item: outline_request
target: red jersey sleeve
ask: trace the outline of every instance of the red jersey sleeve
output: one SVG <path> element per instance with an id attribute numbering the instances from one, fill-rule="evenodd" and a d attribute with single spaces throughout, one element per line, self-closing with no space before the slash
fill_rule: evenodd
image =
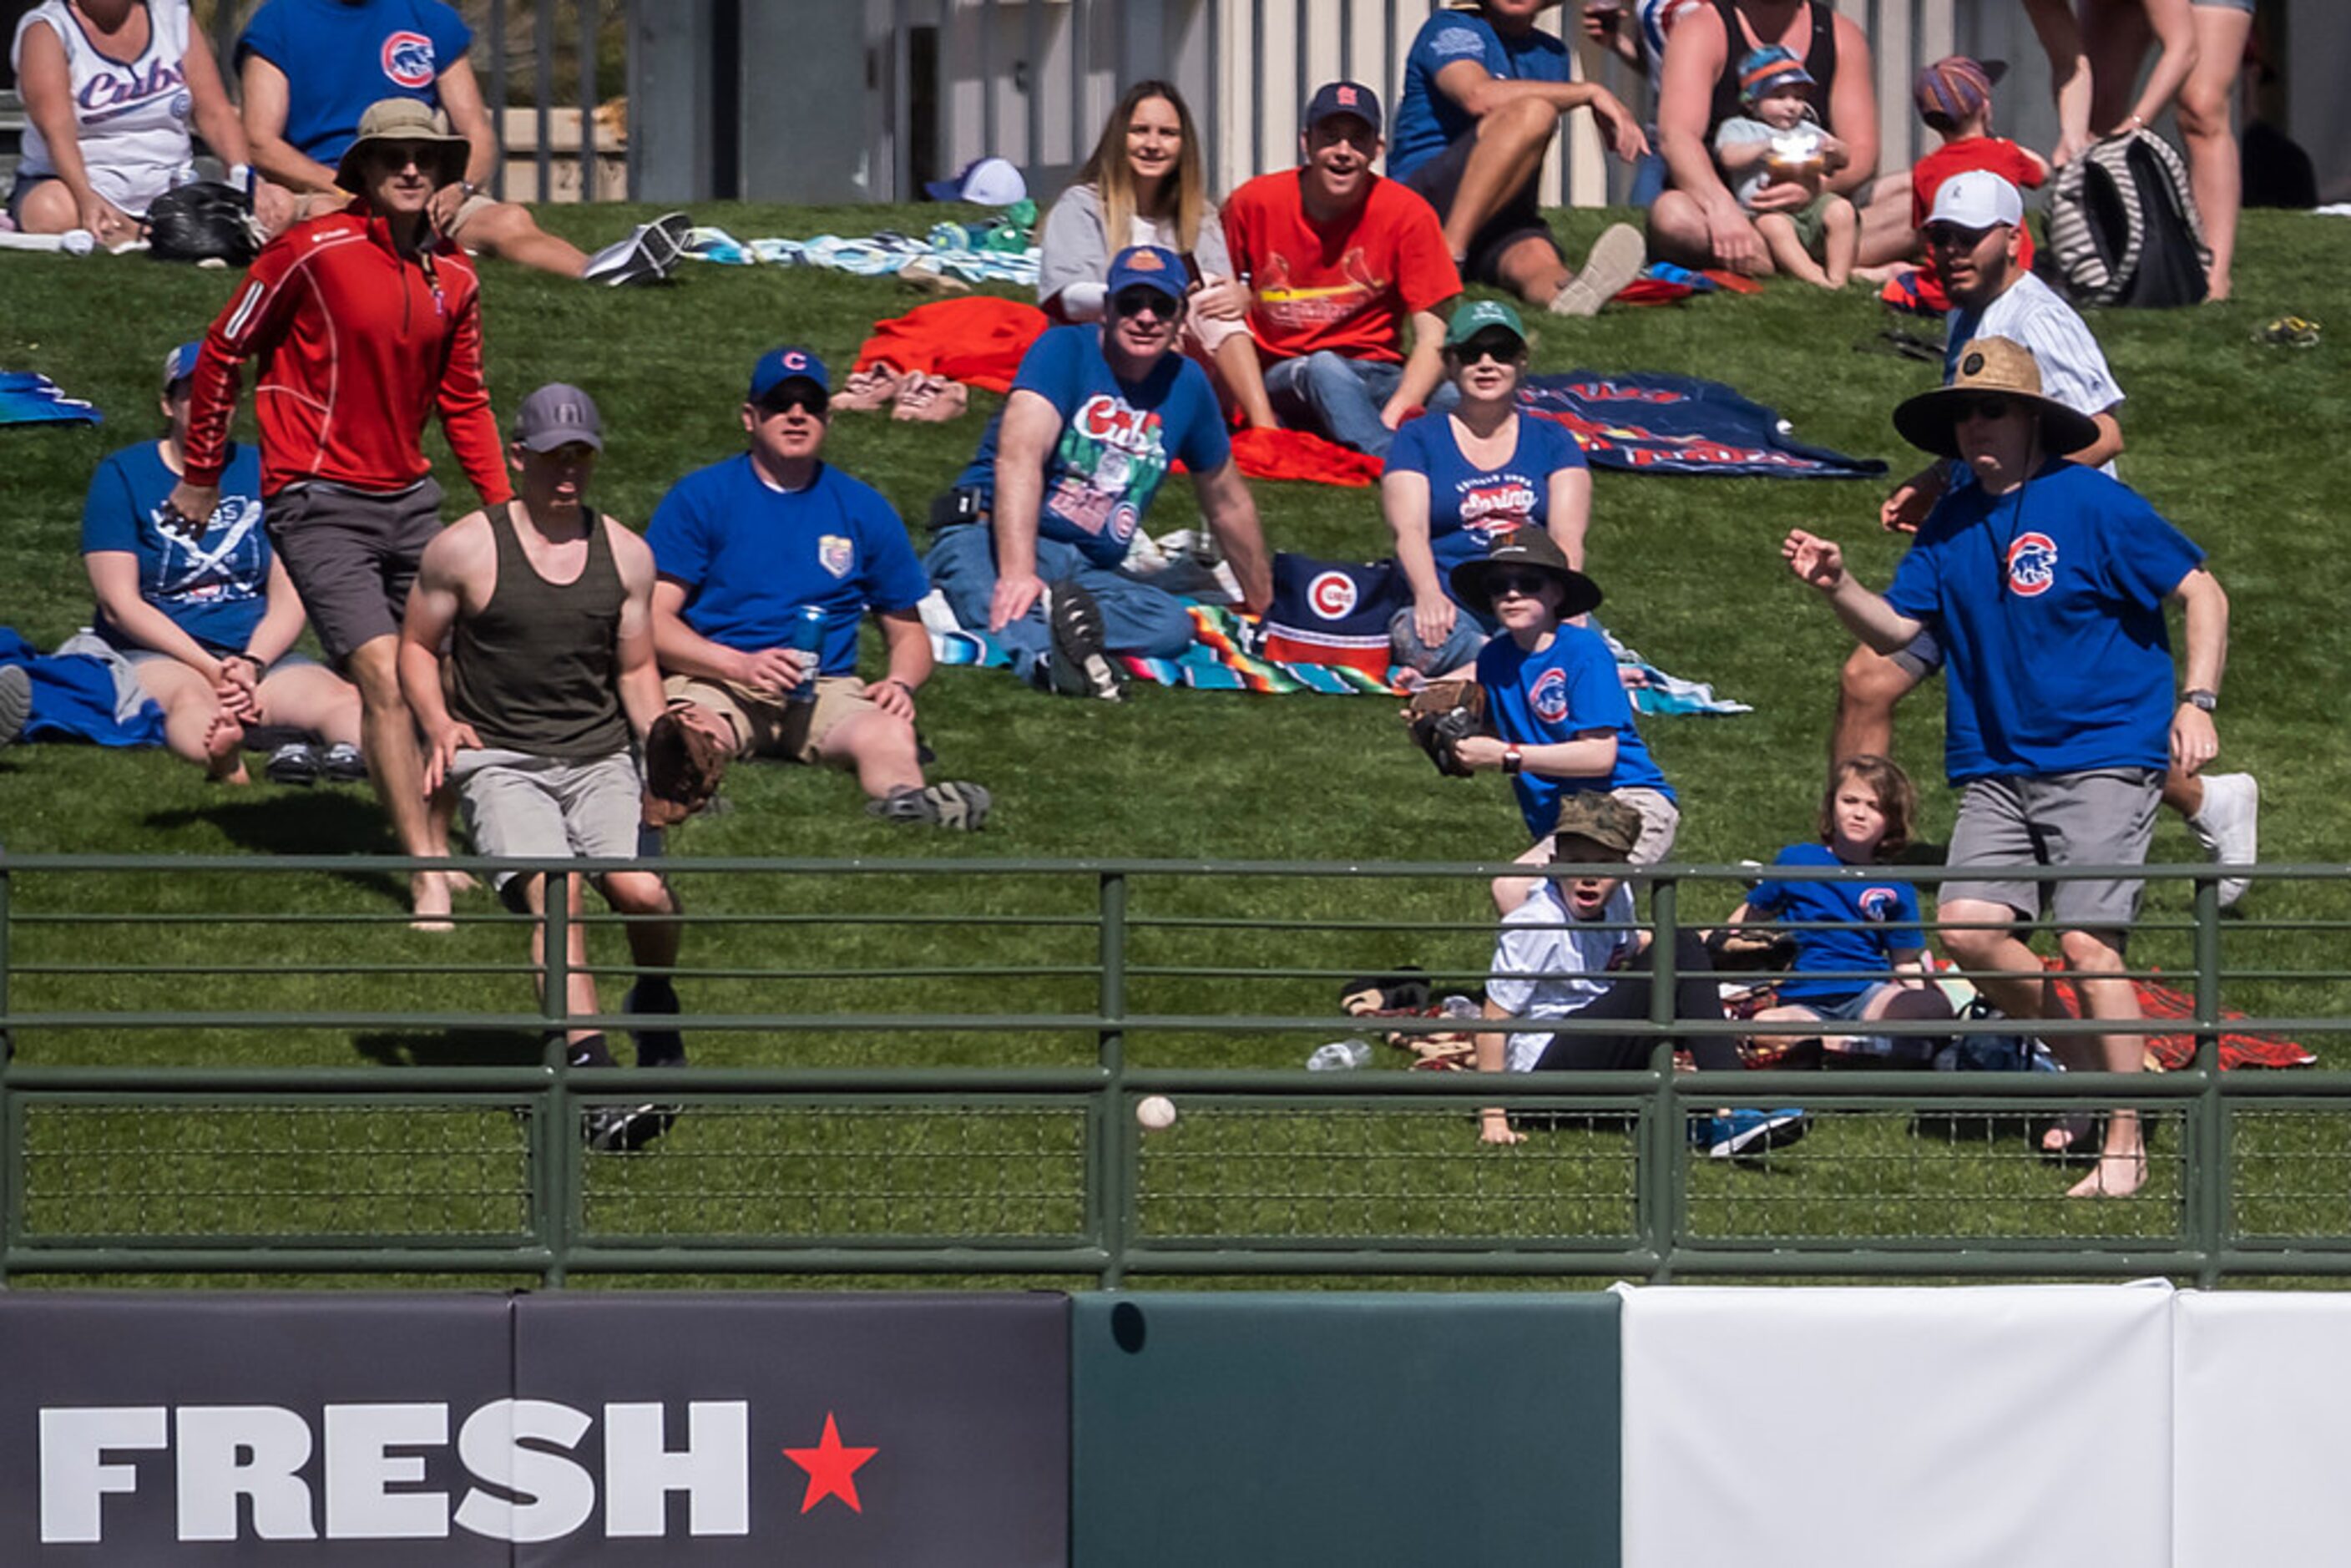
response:
<path id="1" fill-rule="evenodd" d="M 246 360 L 273 347 L 283 337 L 299 296 L 300 285 L 293 276 L 296 248 L 281 242 L 264 249 L 206 333 L 191 382 L 190 425 L 183 457 L 187 481 L 206 486 L 216 485 L 227 458 L 228 433 L 241 392 L 241 370 Z"/>
<path id="2" fill-rule="evenodd" d="M 452 450 L 486 507 L 511 500 L 513 493 L 498 431 L 486 390 L 482 363 L 482 337 L 477 287 L 469 287 L 455 322 L 436 394 L 441 420 Z"/>

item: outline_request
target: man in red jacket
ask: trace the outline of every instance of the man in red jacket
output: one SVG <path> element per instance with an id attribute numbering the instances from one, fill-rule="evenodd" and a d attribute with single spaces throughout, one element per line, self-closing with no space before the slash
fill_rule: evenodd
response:
<path id="1" fill-rule="evenodd" d="M 208 333 L 194 371 L 184 477 L 165 506 L 181 519 L 211 515 L 245 361 L 255 359 L 266 528 L 329 658 L 360 689 L 364 750 L 373 780 L 404 852 L 423 857 L 446 855 L 446 811 L 428 808 L 413 720 L 399 688 L 396 656 L 401 616 L 424 547 L 438 532 L 440 493 L 420 440 L 436 405 L 451 446 L 486 507 L 512 497 L 482 371 L 477 278 L 464 253 L 438 240 L 426 214 L 434 190 L 458 177 L 468 148 L 438 111 L 402 98 L 371 106 L 338 173 L 358 198 L 349 209 L 299 225 L 266 248 Z M 439 926 L 449 909 L 453 873 L 420 871 L 412 883 L 417 922 Z"/>

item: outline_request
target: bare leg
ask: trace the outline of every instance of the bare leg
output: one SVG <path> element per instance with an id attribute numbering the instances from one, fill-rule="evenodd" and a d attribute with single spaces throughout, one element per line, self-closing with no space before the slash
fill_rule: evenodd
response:
<path id="1" fill-rule="evenodd" d="M 165 745 L 173 754 L 205 769 L 209 778 L 239 785 L 249 781 L 238 750 L 243 739 L 243 727 L 226 713 L 211 685 L 192 667 L 174 662 L 150 660 L 138 666 L 139 684 L 163 711 Z"/>
<path id="2" fill-rule="evenodd" d="M 516 203 L 499 203 L 483 210 L 462 225 L 459 237 L 468 249 L 564 277 L 579 277 L 587 265 L 587 256 L 575 246 L 541 229 L 526 208 Z"/>
<path id="3" fill-rule="evenodd" d="M 1457 260 L 1467 256 L 1475 234 L 1535 175 L 1558 122 L 1558 112 L 1538 98 L 1519 98 L 1495 109 L 1479 120 L 1475 132 L 1477 141 L 1466 162 L 1442 227 L 1448 247 Z"/>
<path id="4" fill-rule="evenodd" d="M 2084 48 L 2091 68 L 2090 133 L 2096 138 L 2115 129 L 2127 118 L 2137 96 L 2140 64 L 2154 36 L 2144 8 L 2144 0 L 2079 0 L 2078 11 Z"/>
<path id="5" fill-rule="evenodd" d="M 1864 755 L 1892 756 L 1895 708 L 1899 700 L 1919 684 L 1920 678 L 1892 659 L 1858 643 L 1841 672 L 1839 698 L 1831 745 L 1832 766 L 1850 757 Z"/>
<path id="6" fill-rule="evenodd" d="M 2023 0 L 2030 20 L 2050 62 L 2053 89 L 2061 133 L 2052 162 L 2059 166 L 2068 162 L 2090 144 L 2091 69 L 2070 0 Z"/>
<path id="7" fill-rule="evenodd" d="M 1792 220 L 1782 212 L 1757 214 L 1753 222 L 1758 232 L 1761 235 L 1779 270 L 1814 287 L 1829 287 L 1827 275 L 1804 248 Z"/>
<path id="8" fill-rule="evenodd" d="M 2061 935 L 2061 946 L 2087 1014 L 2107 1023 L 2136 1023 L 2143 1015 L 2131 982 L 2120 975 L 2126 965 L 2121 951 L 2102 933 L 2069 931 Z M 2109 1113 L 2097 1167 L 2068 1191 L 2071 1197 L 2124 1197 L 2136 1192 L 2147 1180 L 2145 1145 L 2137 1112 L 2118 1109 Z M 2094 1037 L 2097 1066 L 2113 1072 L 2137 1072 L 2143 1069 L 2144 1042 L 2136 1033 L 2117 1032 Z"/>
<path id="9" fill-rule="evenodd" d="M 1215 351 L 1214 360 L 1217 381 L 1229 402 L 1239 409 L 1247 423 L 1252 428 L 1268 429 L 1279 427 L 1264 382 L 1255 340 L 1247 331 L 1236 331 L 1225 338 Z"/>
<path id="10" fill-rule="evenodd" d="M 1496 261 L 1502 284 L 1525 301 L 1537 306 L 1547 306 L 1575 276 L 1549 240 L 1531 235 L 1505 250 Z"/>
<path id="11" fill-rule="evenodd" d="M 565 1009 L 570 1016 L 591 1015 L 600 1011 L 593 976 L 589 970 L 585 931 L 580 920 L 583 909 L 580 877 L 574 875 L 562 878 L 568 889 Z M 535 994 L 543 1001 L 546 989 L 546 876 L 530 876 L 526 894 L 527 906 L 534 920 L 529 941 Z M 602 1032 L 589 1028 L 571 1028 L 565 1030 L 567 1042 L 575 1045 Z"/>
<path id="12" fill-rule="evenodd" d="M 924 780 L 913 724 L 876 709 L 855 712 L 833 727 L 819 747 L 819 759 L 828 765 L 854 771 L 869 798 L 884 800 L 893 789 L 924 787 Z"/>
<path id="13" fill-rule="evenodd" d="M 70 191 L 61 178 L 42 181 L 26 193 L 20 208 L 19 225 L 22 232 L 32 234 L 62 234 L 82 227 L 81 216 Z"/>
<path id="14" fill-rule="evenodd" d="M 423 785 L 423 769 L 413 716 L 399 688 L 395 669 L 396 637 L 384 635 L 371 640 L 350 653 L 347 674 L 360 692 L 362 707 L 362 749 L 377 793 L 403 852 L 420 858 L 446 857 L 445 824 L 437 841 Z M 413 924 L 421 929 L 448 930 L 451 889 L 444 873 L 419 870 L 412 875 Z"/>
<path id="15" fill-rule="evenodd" d="M 1796 1004 L 1785 1004 L 1759 1011 L 1750 1021 L 1759 1027 L 1759 1031 L 1750 1037 L 1756 1047 L 1774 1056 L 1784 1054 L 1803 1040 L 1815 1038 L 1816 1030 L 1803 1026 L 1817 1025 L 1822 1017 L 1810 1008 Z M 1794 1026 L 1802 1032 L 1762 1032 L 1762 1026 Z M 1837 1049 L 1843 1042 L 1823 1036 L 1821 1040 L 1823 1051 Z"/>
<path id="16" fill-rule="evenodd" d="M 2197 60 L 2180 91 L 2175 107 L 2188 153 L 2191 190 L 2211 248 L 2208 297 L 2216 302 L 2231 298 L 2232 265 L 2241 194 L 2241 151 L 2231 123 L 2231 99 L 2253 17 L 2225 6 L 2197 6 L 2192 13 L 2198 45 Z"/>
<path id="17" fill-rule="evenodd" d="M 1839 200 L 1831 204 L 1825 213 L 1823 267 L 1826 287 L 1836 290 L 1844 287 L 1852 277 L 1860 235 L 1855 210 L 1849 202 Z"/>
<path id="18" fill-rule="evenodd" d="M 357 688 L 322 665 L 307 665 L 277 670 L 262 681 L 257 692 L 263 723 L 312 731 L 329 742 L 360 746 L 362 737 L 362 706 Z"/>
<path id="19" fill-rule="evenodd" d="M 1685 193 L 1671 190 L 1662 193 L 1648 211 L 1646 242 L 1650 256 L 1700 269 L 1722 265 L 1715 255 L 1704 215 L 1698 203 Z M 1766 277 L 1775 271 L 1768 252 L 1757 258 L 1750 275 Z"/>
<path id="20" fill-rule="evenodd" d="M 1874 267 L 1914 259 L 1918 255 L 1919 240 L 1911 222 L 1911 178 L 1907 170 L 1880 177 L 1848 199 L 1856 210 L 1858 223 L 1855 261 Z"/>

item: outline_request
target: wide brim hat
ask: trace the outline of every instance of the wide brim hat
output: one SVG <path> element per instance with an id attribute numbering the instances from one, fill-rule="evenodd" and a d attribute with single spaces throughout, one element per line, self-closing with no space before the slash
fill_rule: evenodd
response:
<path id="1" fill-rule="evenodd" d="M 392 141 L 433 145 L 442 153 L 435 174 L 436 186 L 461 182 L 472 149 L 467 140 L 453 131 L 446 113 L 413 98 L 390 98 L 372 103 L 361 116 L 356 137 L 343 153 L 337 169 L 337 184 L 356 193 L 360 191 L 360 171 L 367 148 L 375 141 Z"/>
<path id="2" fill-rule="evenodd" d="M 2043 449 L 2051 455 L 2063 456 L 2090 445 L 2098 439 L 2098 427 L 2091 417 L 2044 395 L 2037 362 L 2030 350 L 2007 338 L 1975 339 L 1965 347 L 1948 385 L 1910 398 L 1896 407 L 1892 419 L 1898 433 L 1914 445 L 1939 456 L 1958 458 L 1955 427 L 1960 408 L 1974 397 L 1994 393 L 2012 398 L 2031 407 L 2039 417 Z"/>
<path id="3" fill-rule="evenodd" d="M 1603 591 L 1590 578 L 1570 567 L 1555 541 L 1541 528 L 1522 527 L 1494 539 L 1486 557 L 1463 563 L 1452 570 L 1449 580 L 1455 598 L 1483 614 L 1491 614 L 1493 595 L 1489 585 L 1493 575 L 1505 570 L 1533 570 L 1556 580 L 1562 588 L 1562 599 L 1556 613 L 1562 621 L 1583 614 L 1603 603 Z"/>

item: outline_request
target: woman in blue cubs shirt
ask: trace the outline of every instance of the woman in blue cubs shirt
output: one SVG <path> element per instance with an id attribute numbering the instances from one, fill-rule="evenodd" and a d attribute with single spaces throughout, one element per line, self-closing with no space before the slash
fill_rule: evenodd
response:
<path id="1" fill-rule="evenodd" d="M 1823 1019 L 1851 1021 L 1949 1019 L 1951 1009 L 1928 975 L 1917 891 L 1907 881 L 1876 877 L 1866 881 L 1764 880 L 1731 915 L 1731 923 L 1784 920 L 1795 925 L 1796 955 L 1790 976 L 1780 987 L 1781 1004 L 1756 1015 L 1757 1025 L 1803 1025 Z M 1883 862 L 1907 845 L 1917 810 L 1916 787 L 1898 766 L 1881 756 L 1846 758 L 1836 768 L 1820 806 L 1817 841 L 1787 846 L 1775 858 L 1775 866 L 1871 866 Z M 1823 1034 L 1821 1049 L 1830 1055 L 1927 1060 L 1933 1042 L 1924 1038 Z"/>
<path id="2" fill-rule="evenodd" d="M 162 439 L 120 450 L 102 460 L 86 497 L 81 544 L 97 605 L 94 628 L 59 650 L 94 653 L 112 664 L 122 697 L 151 696 L 163 710 L 168 747 L 225 783 L 247 782 L 240 751 L 248 725 L 308 731 L 323 737 L 325 748 L 290 741 L 272 755 L 267 771 L 278 782 L 309 784 L 322 776 L 352 780 L 366 776 L 360 753 L 360 709 L 357 690 L 323 666 L 288 652 L 305 626 L 305 612 L 288 575 L 271 552 L 263 525 L 259 464 L 254 448 L 237 445 L 223 476 L 219 501 L 200 535 L 192 538 L 159 523 L 159 509 L 181 477 L 190 402 L 189 385 L 200 344 L 189 342 L 166 357 L 162 404 L 171 424 Z"/>
<path id="3" fill-rule="evenodd" d="M 1570 567 L 1558 546 L 1543 529 L 1526 526 L 1497 540 L 1484 558 L 1462 564 L 1449 577 L 1454 592 L 1470 610 L 1495 617 L 1503 630 L 1478 655 L 1476 669 L 1493 735 L 1468 737 L 1457 746 L 1456 756 L 1471 770 L 1495 768 L 1510 777 L 1533 847 L 1518 859 L 1531 867 L 1549 863 L 1561 800 L 1571 791 L 1602 790 L 1635 810 L 1643 831 L 1630 858 L 1635 863 L 1654 863 L 1669 853 L 1680 817 L 1674 795 L 1637 732 L 1613 655 L 1600 634 L 1572 622 L 1599 605 L 1603 594 L 1590 578 Z M 1539 878 L 1507 878 L 1494 883 L 1495 900 L 1505 915 L 1533 893 Z"/>
<path id="4" fill-rule="evenodd" d="M 1382 508 L 1394 536 L 1396 558 L 1413 589 L 1414 604 L 1396 615 L 1390 631 L 1401 662 L 1429 674 L 1455 672 L 1468 665 L 1499 625 L 1484 615 L 1461 616 L 1447 580 L 1456 569 L 1484 558 L 1489 543 L 1523 526 L 1547 530 L 1571 568 L 1582 570 L 1592 483 L 1583 453 L 1572 435 L 1552 421 L 1520 414 L 1516 397 L 1529 361 L 1527 338 L 1519 314 L 1506 304 L 1484 299 L 1458 310 L 1446 335 L 1445 366 L 1461 399 L 1451 410 L 1425 414 L 1396 432 L 1381 484 Z"/>

